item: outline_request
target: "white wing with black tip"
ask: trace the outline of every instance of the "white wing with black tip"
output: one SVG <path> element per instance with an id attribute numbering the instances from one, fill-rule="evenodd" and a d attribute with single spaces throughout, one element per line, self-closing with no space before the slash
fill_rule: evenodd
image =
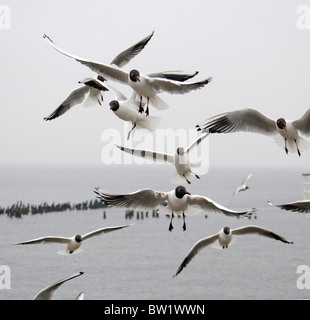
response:
<path id="1" fill-rule="evenodd" d="M 196 242 L 193 247 L 192 247 L 183 261 L 177 270 L 174 276 L 172 277 L 176 277 L 189 263 L 199 252 L 199 251 L 207 246 L 212 244 L 219 239 L 219 235 L 218 233 L 213 235 L 202 239 Z"/>
<path id="2" fill-rule="evenodd" d="M 142 189 L 132 193 L 124 194 L 111 194 L 106 192 L 99 188 L 95 188 L 95 192 L 100 200 L 104 203 L 111 206 L 131 208 L 136 209 L 134 208 L 148 209 L 156 207 L 163 202 L 168 199 L 167 193 L 155 191 L 151 189 Z"/>
<path id="3" fill-rule="evenodd" d="M 237 211 L 229 209 L 221 205 L 206 197 L 198 195 L 189 195 L 188 198 L 188 203 L 190 206 L 194 206 L 199 207 L 201 210 L 206 211 L 211 211 L 215 213 L 221 213 L 232 217 L 249 216 L 253 214 L 256 210 L 255 208 L 249 210 L 243 211 Z"/>
<path id="4" fill-rule="evenodd" d="M 239 235 L 256 234 L 273 239 L 278 240 L 285 243 L 292 244 L 293 242 L 288 240 L 277 234 L 267 229 L 262 228 L 257 226 L 251 225 L 247 226 L 246 226 L 234 229 L 231 229 L 232 234 L 235 235 Z"/>
<path id="5" fill-rule="evenodd" d="M 120 226 L 106 227 L 95 230 L 86 234 L 82 236 L 82 239 L 85 240 L 90 238 L 96 236 L 102 235 L 103 233 L 107 233 L 121 229 L 126 228 L 130 226 L 132 226 L 132 224 L 130 225 L 124 225 Z"/>
<path id="6" fill-rule="evenodd" d="M 199 130 L 208 129 L 210 133 L 229 133 L 242 131 L 246 132 L 250 132 L 259 133 L 267 135 L 273 135 L 277 133 L 275 121 L 272 119 L 253 109 L 243 109 L 234 111 L 231 112 L 223 113 L 208 119 L 200 124 L 196 126 Z"/>
<path id="7" fill-rule="evenodd" d="M 276 206 L 284 210 L 295 212 L 308 213 L 310 212 L 310 201 L 308 200 L 303 200 L 299 201 L 296 201 L 283 204 L 274 204 L 269 201 L 267 202 L 271 205 Z"/>

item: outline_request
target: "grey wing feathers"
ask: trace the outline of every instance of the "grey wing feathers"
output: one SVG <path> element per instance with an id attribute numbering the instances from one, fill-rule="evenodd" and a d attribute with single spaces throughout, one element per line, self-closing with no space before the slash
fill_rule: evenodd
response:
<path id="1" fill-rule="evenodd" d="M 89 87 L 87 86 L 83 86 L 83 87 L 76 89 L 69 94 L 69 95 L 55 111 L 48 116 L 43 119 L 47 121 L 52 120 L 62 115 L 74 106 L 83 102 L 85 98 L 85 97 L 89 92 Z"/>
<path id="2" fill-rule="evenodd" d="M 64 283 L 74 278 L 81 276 L 85 272 L 80 272 L 75 274 L 74 274 L 58 281 L 42 290 L 34 297 L 34 300 L 49 300 L 53 299 L 54 292 Z"/>
<path id="3" fill-rule="evenodd" d="M 310 212 L 310 201 L 306 200 L 302 201 L 297 201 L 284 204 L 274 204 L 269 201 L 268 202 L 270 205 L 274 205 L 284 210 L 295 212 L 299 212 L 306 213 Z"/>
<path id="4" fill-rule="evenodd" d="M 43 237 L 26 241 L 22 242 L 16 243 L 16 245 L 33 244 L 37 244 L 42 243 L 42 244 L 47 243 L 65 243 L 65 244 L 70 242 L 70 238 L 60 237 L 50 236 L 46 236 L 48 237 Z"/>
<path id="5" fill-rule="evenodd" d="M 133 193 L 117 195 L 108 193 L 99 188 L 95 188 L 95 192 L 100 200 L 104 203 L 111 206 L 131 208 L 141 208 L 145 209 L 157 207 L 161 203 L 167 199 L 167 195 L 165 193 L 159 192 L 149 189 L 143 189 Z"/>
<path id="6" fill-rule="evenodd" d="M 297 129 L 302 133 L 307 136 L 309 136 L 310 134 L 310 109 L 308 109 L 303 116 L 299 119 L 292 122 L 292 123 L 295 127 Z"/>
<path id="7" fill-rule="evenodd" d="M 129 48 L 125 50 L 116 56 L 111 63 L 119 67 L 122 67 L 128 63 L 133 58 L 143 50 L 146 45 L 150 40 L 152 37 L 154 33 L 154 30 L 151 34 L 137 43 Z"/>
<path id="8" fill-rule="evenodd" d="M 154 78 L 150 78 L 154 89 L 156 92 L 160 92 L 164 91 L 169 93 L 172 94 L 184 94 L 201 88 L 208 84 L 212 79 L 213 78 L 209 78 L 198 82 L 190 83 L 184 83 L 176 81 L 166 79 Z"/>
<path id="9" fill-rule="evenodd" d="M 282 241 L 282 242 L 291 244 L 294 243 L 273 232 L 269 230 L 259 227 L 253 225 L 249 225 L 249 226 L 242 227 L 234 229 L 231 230 L 232 234 L 235 235 L 240 235 L 251 234 L 255 233 L 260 235 L 263 236 L 277 240 Z"/>
<path id="10" fill-rule="evenodd" d="M 188 196 L 188 201 L 189 205 L 196 206 L 200 207 L 203 210 L 216 212 L 214 213 L 220 213 L 233 217 L 247 216 L 247 217 L 252 215 L 256 210 L 255 208 L 249 210 L 243 211 L 237 211 L 229 209 L 221 205 L 206 197 L 194 195 L 190 195 L 192 196 Z"/>
<path id="11" fill-rule="evenodd" d="M 87 239 L 91 237 L 101 235 L 101 234 L 110 232 L 124 228 L 131 226 L 132 225 L 123 225 L 121 226 L 117 226 L 101 228 L 97 230 L 90 232 L 82 236 L 82 239 L 86 240 Z"/>
<path id="12" fill-rule="evenodd" d="M 187 255 L 179 267 L 177 271 L 173 277 L 177 276 L 189 263 L 198 253 L 200 250 L 209 245 L 215 242 L 218 238 L 218 234 L 216 234 L 209 237 L 205 238 L 204 238 L 195 243 L 194 245 L 188 253 Z"/>
<path id="13" fill-rule="evenodd" d="M 42 37 L 45 38 L 52 47 L 59 52 L 73 59 L 88 67 L 93 71 L 103 76 L 106 76 L 111 79 L 119 82 L 126 83 L 127 83 L 128 77 L 128 73 L 116 66 L 108 65 L 97 62 L 90 61 L 86 59 L 76 56 L 67 52 L 63 50 L 57 46 L 55 44 L 46 34 Z"/>
<path id="14" fill-rule="evenodd" d="M 227 133 L 243 131 L 246 132 L 252 132 L 270 135 L 276 134 L 276 126 L 274 120 L 267 117 L 261 113 L 253 109 L 243 109 L 234 111 L 231 112 L 223 113 L 208 119 L 199 125 L 196 126 L 198 131 L 204 129 L 208 129 L 210 133 Z"/>
<path id="15" fill-rule="evenodd" d="M 159 72 L 148 74 L 149 77 L 154 78 L 163 78 L 176 81 L 183 82 L 188 80 L 196 76 L 199 72 L 198 71 L 192 72 L 188 72 L 179 70 L 177 71 L 167 71 Z"/>

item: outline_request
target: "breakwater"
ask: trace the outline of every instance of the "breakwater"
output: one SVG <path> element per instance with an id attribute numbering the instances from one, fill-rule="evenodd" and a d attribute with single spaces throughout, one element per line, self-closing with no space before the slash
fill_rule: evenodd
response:
<path id="1" fill-rule="evenodd" d="M 15 217 L 16 218 L 20 218 L 25 215 L 45 214 L 51 212 L 63 212 L 69 210 L 71 211 L 74 210 L 78 211 L 83 210 L 91 210 L 103 208 L 107 208 L 107 205 L 96 199 L 94 200 L 89 200 L 78 203 L 64 202 L 66 203 L 56 203 L 54 202 L 50 204 L 46 202 L 39 204 L 33 204 L 25 203 L 21 201 L 17 201 L 17 202 L 11 205 L 4 208 L 0 206 L 0 215 L 4 214 L 11 218 Z"/>

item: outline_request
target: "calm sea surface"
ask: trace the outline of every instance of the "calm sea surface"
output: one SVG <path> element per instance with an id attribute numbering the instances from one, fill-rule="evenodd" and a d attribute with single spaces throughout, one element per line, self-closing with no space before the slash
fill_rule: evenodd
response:
<path id="1" fill-rule="evenodd" d="M 55 299 L 73 299 L 83 290 L 86 299 L 121 300 L 163 299 L 167 300 L 252 299 L 310 299 L 310 289 L 299 290 L 296 283 L 299 276 L 296 272 L 299 265 L 310 265 L 310 220 L 302 214 L 285 211 L 267 204 L 268 199 L 276 204 L 303 199 L 303 173 L 308 171 L 303 168 L 213 168 L 205 175 L 186 187 L 193 194 L 204 195 L 225 206 L 230 205 L 233 191 L 250 172 L 255 173 L 249 181 L 250 189 L 237 195 L 231 205 L 232 209 L 246 209 L 254 207 L 258 209 L 256 217 L 236 219 L 218 214 L 204 212 L 187 217 L 187 230 L 182 232 L 182 219 L 174 218 L 174 231 L 168 232 L 169 218 L 164 215 L 154 218 L 150 209 L 148 217 L 137 219 L 136 212 L 131 220 L 125 218 L 126 209 L 114 208 L 92 210 L 56 212 L 12 218 L 0 215 L 0 265 L 9 266 L 11 274 L 11 289 L 0 289 L 0 300 L 31 299 L 43 288 L 64 277 L 83 270 L 84 275 L 66 283 L 56 291 Z M 18 201 L 32 204 L 69 202 L 74 203 L 95 199 L 94 188 L 98 186 L 111 193 L 125 193 L 148 187 L 161 191 L 168 191 L 176 187 L 168 181 L 174 173 L 173 167 L 164 165 L 126 166 L 12 166 L 0 166 L 0 207 L 10 206 Z M 270 229 L 290 240 L 295 241 L 292 245 L 253 235 L 240 237 L 226 250 L 219 250 L 209 247 L 202 250 L 176 278 L 171 278 L 195 241 L 215 233 L 225 226 L 236 227 L 253 224 Z M 75 255 L 63 256 L 56 253 L 64 247 L 59 244 L 13 246 L 14 243 L 48 235 L 69 236 L 86 233 L 104 226 L 122 225 L 134 223 L 131 227 L 93 238 L 83 242 L 84 251 Z"/>

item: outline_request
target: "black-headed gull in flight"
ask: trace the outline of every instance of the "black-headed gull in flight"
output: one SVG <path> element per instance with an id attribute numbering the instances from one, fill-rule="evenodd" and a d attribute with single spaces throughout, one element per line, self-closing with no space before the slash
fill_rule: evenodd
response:
<path id="1" fill-rule="evenodd" d="M 281 241 L 288 244 L 294 243 L 288 240 L 287 240 L 281 236 L 269 230 L 257 226 L 251 225 L 240 227 L 241 228 L 232 229 L 226 226 L 217 233 L 208 237 L 202 239 L 195 243 L 177 270 L 177 271 L 173 277 L 177 276 L 188 264 L 198 253 L 200 250 L 218 241 L 220 246 L 224 249 L 228 247 L 232 240 L 232 235 L 240 235 L 255 234 Z"/>
<path id="2" fill-rule="evenodd" d="M 193 177 L 200 179 L 199 175 L 195 171 L 194 167 L 199 167 L 201 163 L 191 163 L 189 153 L 201 143 L 210 133 L 205 132 L 195 140 L 188 146 L 185 148 L 179 146 L 174 154 L 163 153 L 149 150 L 134 149 L 116 145 L 119 149 L 127 153 L 140 157 L 147 159 L 151 159 L 155 161 L 169 163 L 174 165 L 176 169 L 176 174 L 171 180 L 172 183 L 177 183 L 177 184 L 185 182 L 185 181 L 190 184 Z"/>
<path id="3" fill-rule="evenodd" d="M 299 135 L 302 134 L 308 136 L 310 135 L 310 109 L 308 109 L 302 117 L 293 121 L 280 118 L 278 120 L 274 120 L 253 109 L 243 109 L 220 114 L 208 119 L 196 126 L 198 131 L 204 129 L 208 129 L 212 133 L 229 133 L 242 131 L 247 132 L 261 133 L 266 135 L 273 136 L 278 144 L 283 147 L 286 153 L 291 152 L 293 153 L 297 151 L 299 156 L 301 155 L 301 151 L 305 150 L 309 148 L 309 142 Z"/>
<path id="4" fill-rule="evenodd" d="M 132 225 L 121 225 L 123 226 L 104 227 L 91 232 L 87 233 L 83 235 L 76 235 L 71 237 L 67 237 L 49 236 L 38 238 L 22 242 L 16 243 L 16 245 L 39 244 L 44 243 L 42 244 L 51 243 L 58 243 L 67 244 L 66 249 L 58 252 L 58 254 L 67 255 L 81 252 L 82 251 L 80 247 L 82 242 L 94 236 L 97 236 L 106 233 L 124 228 L 131 226 Z"/>
<path id="5" fill-rule="evenodd" d="M 121 92 L 115 88 L 107 84 L 107 88 L 115 95 L 115 100 L 110 101 L 110 110 L 112 110 L 117 117 L 124 121 L 129 123 L 127 138 L 127 140 L 129 139 L 131 134 L 139 130 L 144 129 L 152 133 L 158 126 L 161 120 L 160 116 L 148 116 L 143 114 L 139 112 L 139 102 L 136 98 L 137 94 L 133 91 L 132 95 L 128 98 Z"/>
<path id="6" fill-rule="evenodd" d="M 198 195 L 191 195 L 184 186 L 179 186 L 168 192 L 156 191 L 148 188 L 139 190 L 135 192 L 126 194 L 114 194 L 108 193 L 99 188 L 95 188 L 95 192 L 100 200 L 107 205 L 119 207 L 149 209 L 154 208 L 167 201 L 167 206 L 160 210 L 159 213 L 171 214 L 171 217 L 169 227 L 169 231 L 172 231 L 173 227 L 172 222 L 175 214 L 182 214 L 183 218 L 183 231 L 186 231 L 185 215 L 197 213 L 203 211 L 211 211 L 217 213 L 221 213 L 232 217 L 249 216 L 257 209 L 253 209 L 245 211 L 236 211 L 226 208 L 206 197 Z"/>
<path id="7" fill-rule="evenodd" d="M 171 94 L 185 94 L 191 91 L 199 89 L 207 85 L 213 78 L 210 77 L 201 81 L 190 83 L 185 83 L 164 78 L 151 77 L 142 73 L 138 69 L 133 69 L 128 72 L 118 66 L 106 64 L 99 62 L 92 61 L 73 55 L 61 49 L 47 36 L 44 37 L 49 41 L 49 43 L 54 49 L 67 56 L 74 59 L 79 62 L 88 67 L 97 74 L 98 74 L 108 79 L 120 82 L 128 85 L 139 94 L 142 102 L 142 97 L 147 98 L 147 105 L 149 101 L 154 107 L 160 110 L 165 109 L 169 107 L 158 95 L 159 92 L 167 92 Z"/>
<path id="8" fill-rule="evenodd" d="M 83 101 L 84 106 L 90 106 L 94 105 L 94 102 L 98 102 L 101 105 L 103 101 L 103 97 L 102 92 L 107 91 L 106 87 L 102 83 L 107 80 L 101 76 L 91 78 L 87 78 L 78 82 L 84 85 L 83 86 L 72 91 L 68 96 L 54 112 L 49 116 L 44 118 L 44 120 L 52 120 L 60 116 L 66 112 L 74 106 L 82 103 Z M 112 60 L 110 64 L 115 66 L 122 67 L 128 63 L 137 55 L 141 52 L 153 36 L 154 32 L 151 33 L 151 34 L 127 49 L 123 51 L 119 54 Z M 173 76 L 182 78 L 182 75 L 186 80 L 187 78 L 195 75 L 197 74 L 180 74 L 171 72 L 171 78 Z M 49 42 L 54 43 L 46 34 L 42 38 L 46 38 Z M 164 76 L 169 76 L 169 72 L 161 74 Z"/>
<path id="9" fill-rule="evenodd" d="M 53 300 L 53 299 L 55 292 L 61 285 L 70 280 L 80 276 L 84 274 L 84 272 L 79 272 L 64 278 L 56 282 L 40 291 L 33 299 L 34 300 Z"/>
<path id="10" fill-rule="evenodd" d="M 49 116 L 45 117 L 44 120 L 48 121 L 57 118 L 65 113 L 69 110 L 76 105 L 83 103 L 84 107 L 89 107 L 93 105 L 97 102 L 101 105 L 103 101 L 103 97 L 102 92 L 109 91 L 102 83 L 106 80 L 101 76 L 91 78 L 86 78 L 78 82 L 84 85 L 83 86 L 72 91 L 56 110 L 52 112 Z"/>
<path id="11" fill-rule="evenodd" d="M 299 200 L 301 201 L 297 201 L 281 204 L 274 204 L 269 201 L 268 202 L 269 205 L 275 206 L 288 211 L 306 213 L 310 213 L 310 200 Z"/>
<path id="12" fill-rule="evenodd" d="M 253 173 L 250 173 L 242 182 L 236 189 L 233 194 L 234 197 L 237 193 L 248 190 L 249 188 L 249 186 L 247 184 L 248 180 L 253 176 Z"/>

